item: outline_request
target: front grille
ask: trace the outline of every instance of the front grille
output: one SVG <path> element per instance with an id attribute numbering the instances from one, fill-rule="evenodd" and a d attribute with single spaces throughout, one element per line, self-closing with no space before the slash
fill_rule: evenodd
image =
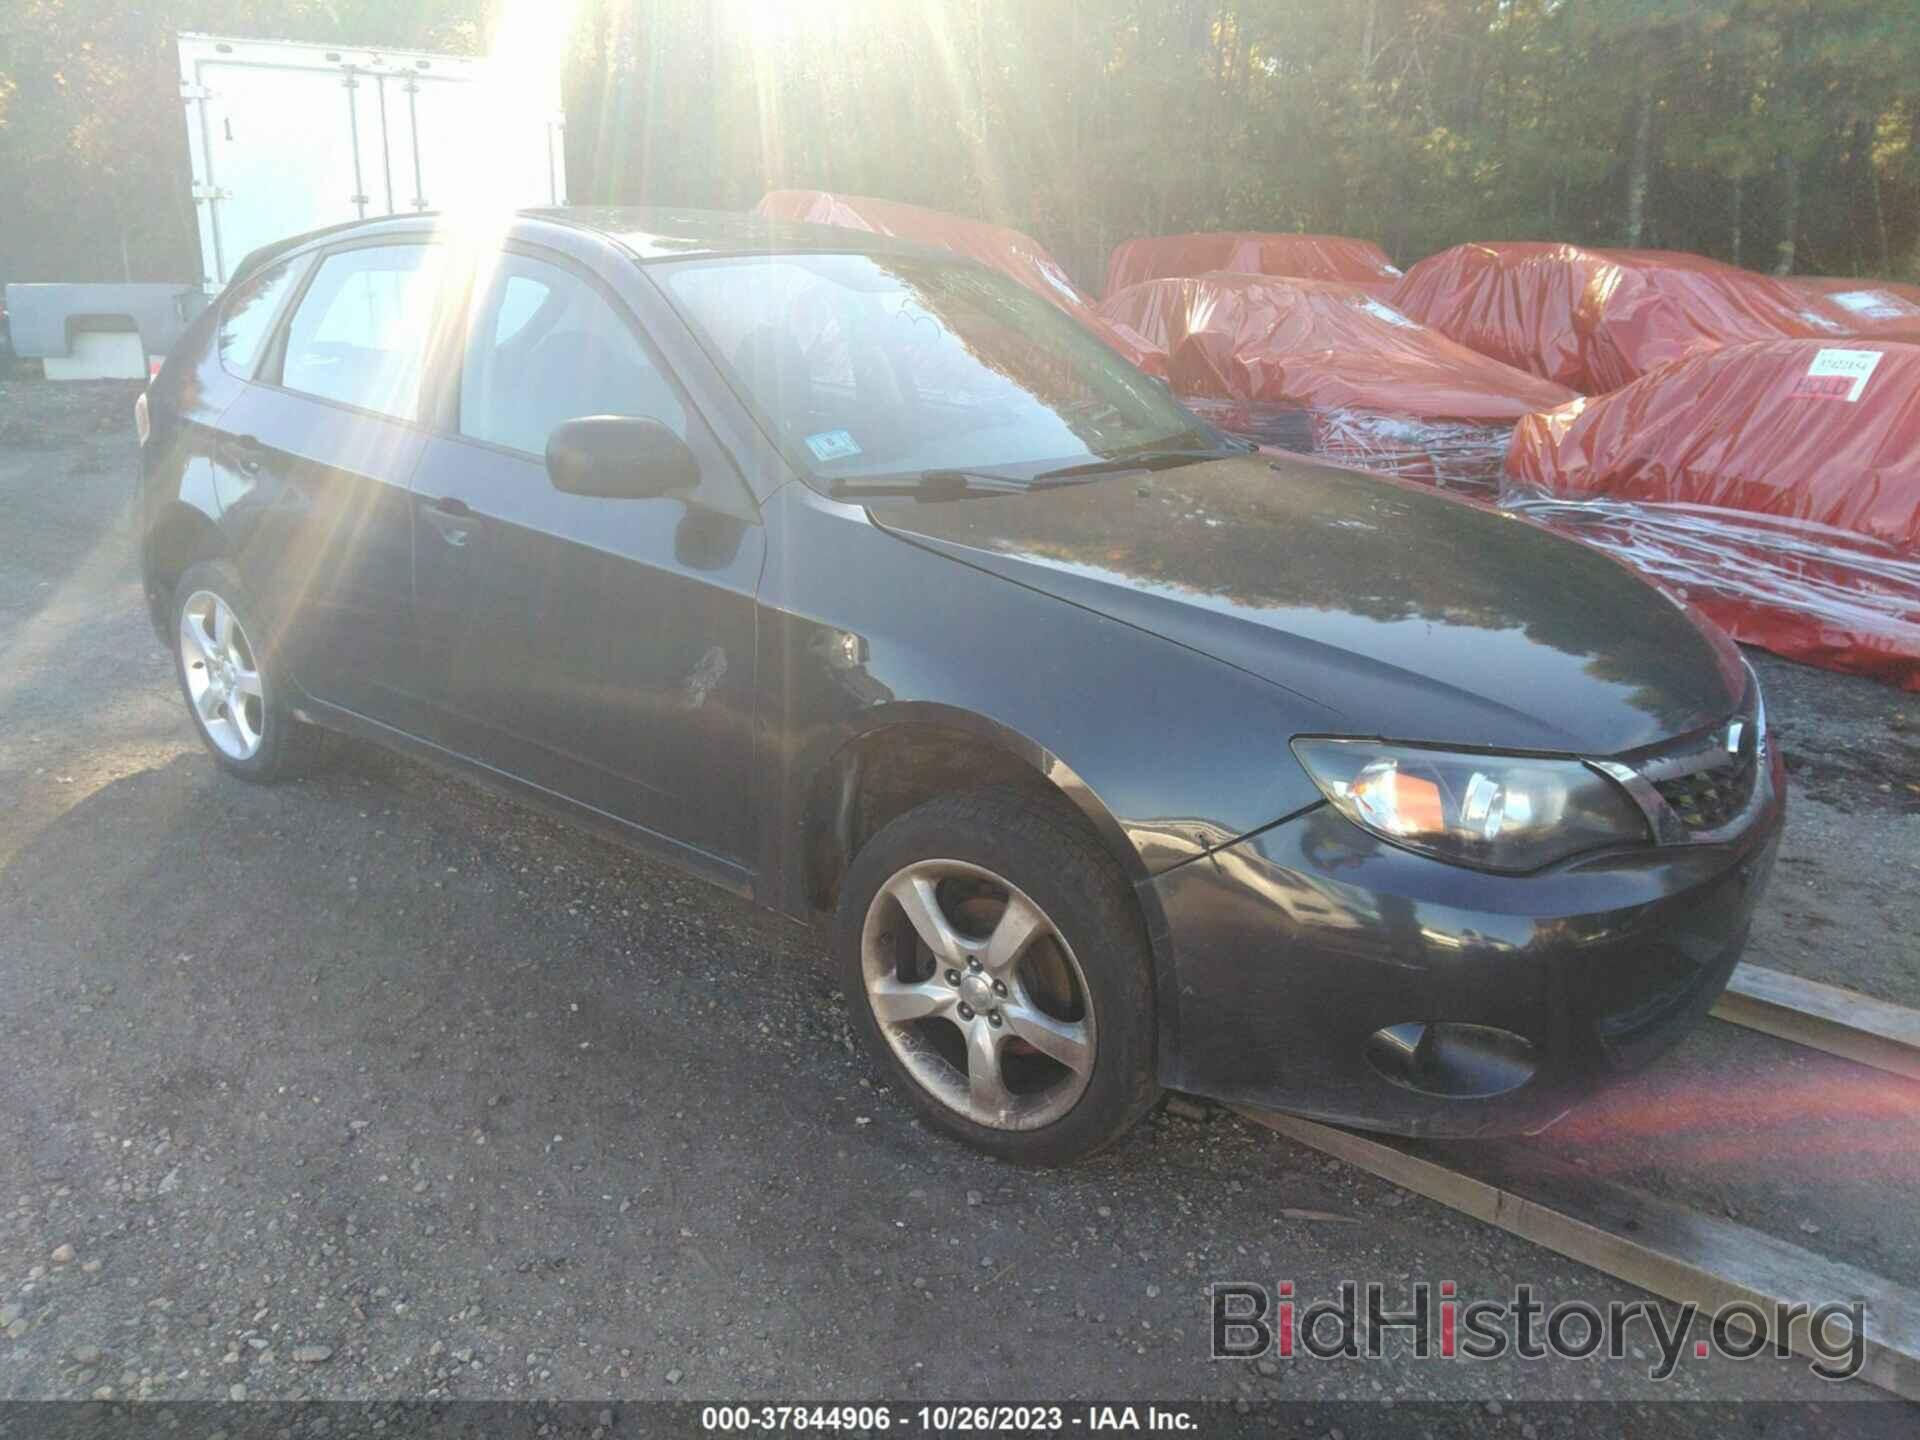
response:
<path id="1" fill-rule="evenodd" d="M 1641 787 L 1639 798 L 1663 843 L 1682 842 L 1690 836 L 1719 839 L 1719 832 L 1738 824 L 1751 807 L 1768 761 L 1765 737 L 1766 720 L 1756 679 L 1750 678 L 1746 701 L 1736 713 L 1710 731 L 1641 756 L 1623 770 Z"/>
<path id="2" fill-rule="evenodd" d="M 1726 756 L 1726 762 L 1716 767 L 1653 782 L 1655 789 L 1690 831 L 1718 830 L 1733 821 L 1744 809 L 1752 797 L 1758 769 L 1752 749 L 1748 746 L 1738 755 Z"/>

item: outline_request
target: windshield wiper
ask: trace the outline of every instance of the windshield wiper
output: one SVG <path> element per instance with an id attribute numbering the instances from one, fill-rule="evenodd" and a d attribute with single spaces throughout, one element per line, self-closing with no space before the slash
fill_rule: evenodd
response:
<path id="1" fill-rule="evenodd" d="M 903 476 L 853 476 L 830 481 L 829 493 L 835 498 L 903 496 L 934 500 L 961 498 L 968 495 L 1017 493 L 1037 488 L 1048 488 L 1049 480 L 1045 475 L 1032 480 L 964 469 L 940 468 Z"/>
<path id="2" fill-rule="evenodd" d="M 1113 456 L 1045 471 L 1034 477 L 1034 484 L 1069 483 L 1077 479 L 1091 479 L 1102 475 L 1141 470 L 1159 470 L 1184 465 L 1225 458 L 1246 452 L 1235 449 L 1215 449 L 1211 450 L 1148 450 Z"/>
<path id="3" fill-rule="evenodd" d="M 902 496 L 933 500 L 956 499 L 970 495 L 1018 493 L 1081 483 L 1103 475 L 1142 470 L 1157 470 L 1229 457 L 1244 452 L 1234 448 L 1202 450 L 1147 450 L 1054 468 L 1026 478 L 957 468 L 938 468 L 907 475 L 842 477 L 829 482 L 829 493 L 835 498 Z"/>

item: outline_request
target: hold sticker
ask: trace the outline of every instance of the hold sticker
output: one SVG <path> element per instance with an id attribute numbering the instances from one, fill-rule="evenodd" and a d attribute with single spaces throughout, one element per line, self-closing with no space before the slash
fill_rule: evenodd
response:
<path id="1" fill-rule="evenodd" d="M 1857 403 L 1882 357 L 1882 351 L 1823 348 L 1817 353 L 1808 370 L 1791 393 L 1794 397 L 1815 398 L 1834 398 Z"/>
<path id="2" fill-rule="evenodd" d="M 846 429 L 819 433 L 806 437 L 805 442 L 816 460 L 825 463 L 843 459 L 862 454 L 862 449 Z"/>

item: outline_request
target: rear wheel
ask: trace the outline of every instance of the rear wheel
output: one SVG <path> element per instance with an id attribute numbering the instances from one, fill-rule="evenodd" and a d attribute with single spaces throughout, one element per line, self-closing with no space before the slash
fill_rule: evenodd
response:
<path id="1" fill-rule="evenodd" d="M 1017 790 L 991 789 L 935 800 L 888 824 L 858 854 L 842 892 L 835 939 L 853 1004 L 871 1049 L 900 1081 L 910 1101 L 939 1129 L 1004 1159 L 1031 1164 L 1062 1164 L 1089 1156 L 1126 1133 L 1154 1102 L 1154 1018 L 1149 949 L 1125 878 L 1074 815 L 1055 802 Z"/>
<path id="2" fill-rule="evenodd" d="M 265 653 L 255 642 L 265 635 L 234 567 L 224 560 L 196 563 L 180 578 L 174 596 L 174 643 L 177 675 L 197 732 L 217 763 L 228 772 L 252 781 L 269 782 L 307 773 L 324 757 L 328 742 L 324 732 L 292 717 L 284 707 L 285 694 Z"/>

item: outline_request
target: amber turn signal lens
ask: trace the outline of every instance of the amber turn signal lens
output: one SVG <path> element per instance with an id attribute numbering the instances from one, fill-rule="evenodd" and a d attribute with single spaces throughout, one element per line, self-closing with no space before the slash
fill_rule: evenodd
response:
<path id="1" fill-rule="evenodd" d="M 1389 768 L 1364 775 L 1351 788 L 1350 792 L 1357 806 L 1394 833 L 1411 834 L 1440 831 L 1446 823 L 1439 786 L 1432 781 Z"/>

